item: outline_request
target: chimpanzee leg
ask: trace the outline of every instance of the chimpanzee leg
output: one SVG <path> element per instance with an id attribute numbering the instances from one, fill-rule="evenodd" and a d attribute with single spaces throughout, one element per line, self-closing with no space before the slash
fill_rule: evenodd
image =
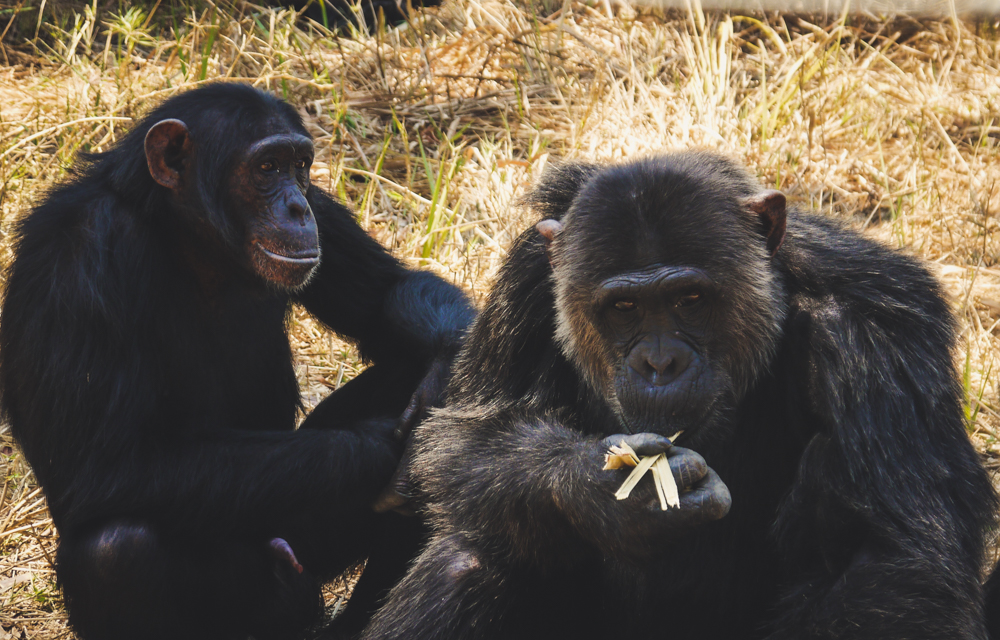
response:
<path id="1" fill-rule="evenodd" d="M 407 574 L 392 591 L 361 636 L 361 640 L 548 640 L 554 638 L 572 638 L 576 640 L 597 640 L 615 636 L 628 626 L 628 618 L 615 618 L 621 603 L 601 587 L 605 566 L 599 559 L 576 566 L 555 567 L 546 575 L 533 567 L 518 568 L 505 560 L 495 562 L 475 551 L 460 534 L 432 539 Z"/>
<path id="2" fill-rule="evenodd" d="M 363 640 L 444 640 L 456 638 L 481 640 L 530 637 L 519 634 L 530 629 L 504 629 L 503 612 L 513 605 L 510 599 L 520 591 L 511 583 L 513 577 L 503 569 L 487 565 L 456 536 L 434 539 L 417 559 L 406 577 L 393 589 L 387 602 L 374 617 L 362 636 Z"/>
<path id="3" fill-rule="evenodd" d="M 369 556 L 362 575 L 352 593 L 346 610 L 334 620 L 327 632 L 329 638 L 354 638 L 361 632 L 388 596 L 390 589 L 403 578 L 410 564 L 417 556 L 428 534 L 426 525 L 418 518 L 391 513 L 379 515 L 381 521 Z"/>
<path id="4" fill-rule="evenodd" d="M 233 540 L 169 539 L 150 526 L 139 522 L 119 520 L 78 536 L 64 534 L 57 554 L 57 571 L 75 631 L 85 640 L 150 640 L 186 638 L 211 640 L 244 639 L 251 635 L 258 640 L 294 638 L 317 620 L 323 608 L 318 583 L 308 572 L 299 573 L 288 560 L 274 553 L 265 540 L 255 543 Z"/>

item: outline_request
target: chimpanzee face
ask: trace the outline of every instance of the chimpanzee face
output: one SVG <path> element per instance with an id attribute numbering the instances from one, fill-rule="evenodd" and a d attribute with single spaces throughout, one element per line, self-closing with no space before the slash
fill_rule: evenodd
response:
<path id="1" fill-rule="evenodd" d="M 692 427 L 686 423 L 699 417 L 697 408 L 710 408 L 719 385 L 709 363 L 706 351 L 714 302 L 717 295 L 714 282 L 704 270 L 688 267 L 654 266 L 645 270 L 615 275 L 604 280 L 594 291 L 590 312 L 592 325 L 607 345 L 606 355 L 610 357 L 603 368 L 611 374 L 608 392 L 612 393 L 629 428 L 635 432 L 655 432 L 670 436 L 674 431 Z"/>
<path id="2" fill-rule="evenodd" d="M 700 428 L 723 396 L 732 398 L 734 381 L 728 366 L 733 356 L 725 343 L 726 332 L 718 325 L 732 321 L 722 286 L 704 266 L 655 263 L 641 268 L 611 274 L 597 281 L 584 280 L 569 255 L 556 267 L 557 337 L 568 357 L 574 362 L 587 382 L 608 401 L 629 433 L 651 432 L 669 436 L 684 430 L 689 436 Z"/>
<path id="3" fill-rule="evenodd" d="M 553 270 L 558 343 L 589 385 L 610 404 L 629 433 L 652 432 L 668 436 L 682 430 L 691 436 L 738 399 L 766 367 L 777 341 L 786 303 L 770 260 L 785 237 L 785 198 L 781 193 L 761 190 L 750 177 L 733 180 L 733 164 L 707 154 L 693 167 L 674 162 L 639 162 L 598 172 L 584 185 L 561 221 L 543 220 L 536 227 L 544 238 Z M 712 180 L 713 173 L 726 172 L 725 179 Z"/>
<path id="4" fill-rule="evenodd" d="M 320 245 L 316 220 L 307 199 L 310 184 L 309 173 L 314 155 L 313 143 L 309 137 L 279 121 L 263 127 L 265 136 L 241 145 L 238 140 L 231 143 L 238 149 L 227 159 L 211 157 L 213 148 L 201 149 L 184 122 L 173 118 L 156 123 L 146 135 L 145 148 L 150 173 L 156 182 L 170 189 L 181 209 L 204 213 L 209 207 L 199 186 L 206 180 L 199 177 L 199 159 L 206 165 L 216 164 L 229 167 L 221 184 L 212 186 L 223 192 L 224 221 L 213 226 L 221 242 L 244 268 L 248 268 L 268 284 L 283 289 L 293 289 L 304 285 L 320 263 Z"/>
<path id="5" fill-rule="evenodd" d="M 307 137 L 294 132 L 269 136 L 251 145 L 238 163 L 233 176 L 243 200 L 242 205 L 250 215 L 246 220 L 246 251 L 254 271 L 271 284 L 288 289 L 303 285 L 320 263 L 320 247 L 316 220 L 306 198 L 309 183 L 309 173 L 314 153 L 312 141 Z"/>

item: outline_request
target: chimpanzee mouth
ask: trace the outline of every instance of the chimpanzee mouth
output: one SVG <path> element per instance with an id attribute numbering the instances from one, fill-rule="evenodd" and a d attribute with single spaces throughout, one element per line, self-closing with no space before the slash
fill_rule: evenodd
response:
<path id="1" fill-rule="evenodd" d="M 698 426 L 694 425 L 684 425 L 684 426 L 671 432 L 670 434 L 671 428 L 661 432 L 663 436 L 669 439 L 672 443 L 685 442 L 690 441 L 695 434 L 700 430 Z"/>
<path id="2" fill-rule="evenodd" d="M 261 243 L 257 243 L 258 248 L 268 257 L 274 260 L 296 266 L 313 266 L 319 263 L 321 254 L 317 251 L 312 251 L 297 255 L 288 255 L 271 250 L 265 247 Z"/>
<path id="3" fill-rule="evenodd" d="M 699 430 L 697 429 L 682 429 L 667 438 L 676 446 L 687 447 Z"/>
<path id="4" fill-rule="evenodd" d="M 632 434 L 648 432 L 649 433 L 654 433 L 667 438 L 672 442 L 676 440 L 686 433 L 690 434 L 698 430 L 697 422 L 691 423 L 689 421 L 677 422 L 670 424 L 663 424 L 658 421 L 645 418 L 636 419 L 624 413 L 619 413 L 619 417 L 628 433 Z"/>

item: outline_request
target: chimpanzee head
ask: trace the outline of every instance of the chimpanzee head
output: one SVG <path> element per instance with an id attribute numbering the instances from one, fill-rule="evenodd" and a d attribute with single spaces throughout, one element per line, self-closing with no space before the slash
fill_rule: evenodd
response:
<path id="1" fill-rule="evenodd" d="M 309 173 L 314 154 L 313 144 L 297 113 L 288 104 L 246 85 L 218 84 L 190 91 L 166 101 L 137 126 L 133 136 L 142 138 L 149 175 L 156 183 L 169 190 L 172 215 L 184 220 L 181 226 L 220 246 L 232 260 L 270 284 L 284 290 L 303 286 L 320 262 L 320 247 L 316 221 L 306 196 L 310 183 Z"/>
<path id="2" fill-rule="evenodd" d="M 707 153 L 678 153 L 606 168 L 593 173 L 581 186 L 562 221 L 545 219 L 536 226 L 545 240 L 555 283 L 558 343 L 593 389 L 607 399 L 630 431 L 670 435 L 682 429 L 694 434 L 714 412 L 738 400 L 773 357 L 786 307 L 781 281 L 771 263 L 785 233 L 785 198 L 780 192 L 763 190 L 745 170 L 725 158 Z"/>

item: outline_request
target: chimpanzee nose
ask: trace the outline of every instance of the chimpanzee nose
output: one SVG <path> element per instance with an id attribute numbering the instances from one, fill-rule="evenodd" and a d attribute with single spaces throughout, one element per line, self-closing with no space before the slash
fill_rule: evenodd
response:
<path id="1" fill-rule="evenodd" d="M 628 366 L 650 384 L 656 386 L 664 386 L 670 384 L 686 370 L 691 360 L 691 351 L 689 346 L 679 340 L 663 338 L 659 336 L 649 336 L 638 343 L 627 358 Z"/>
<path id="2" fill-rule="evenodd" d="M 296 192 L 286 199 L 286 205 L 290 216 L 299 221 L 300 224 L 304 226 L 307 222 L 307 218 L 306 214 L 309 210 L 309 206 L 307 201 L 301 193 Z"/>

